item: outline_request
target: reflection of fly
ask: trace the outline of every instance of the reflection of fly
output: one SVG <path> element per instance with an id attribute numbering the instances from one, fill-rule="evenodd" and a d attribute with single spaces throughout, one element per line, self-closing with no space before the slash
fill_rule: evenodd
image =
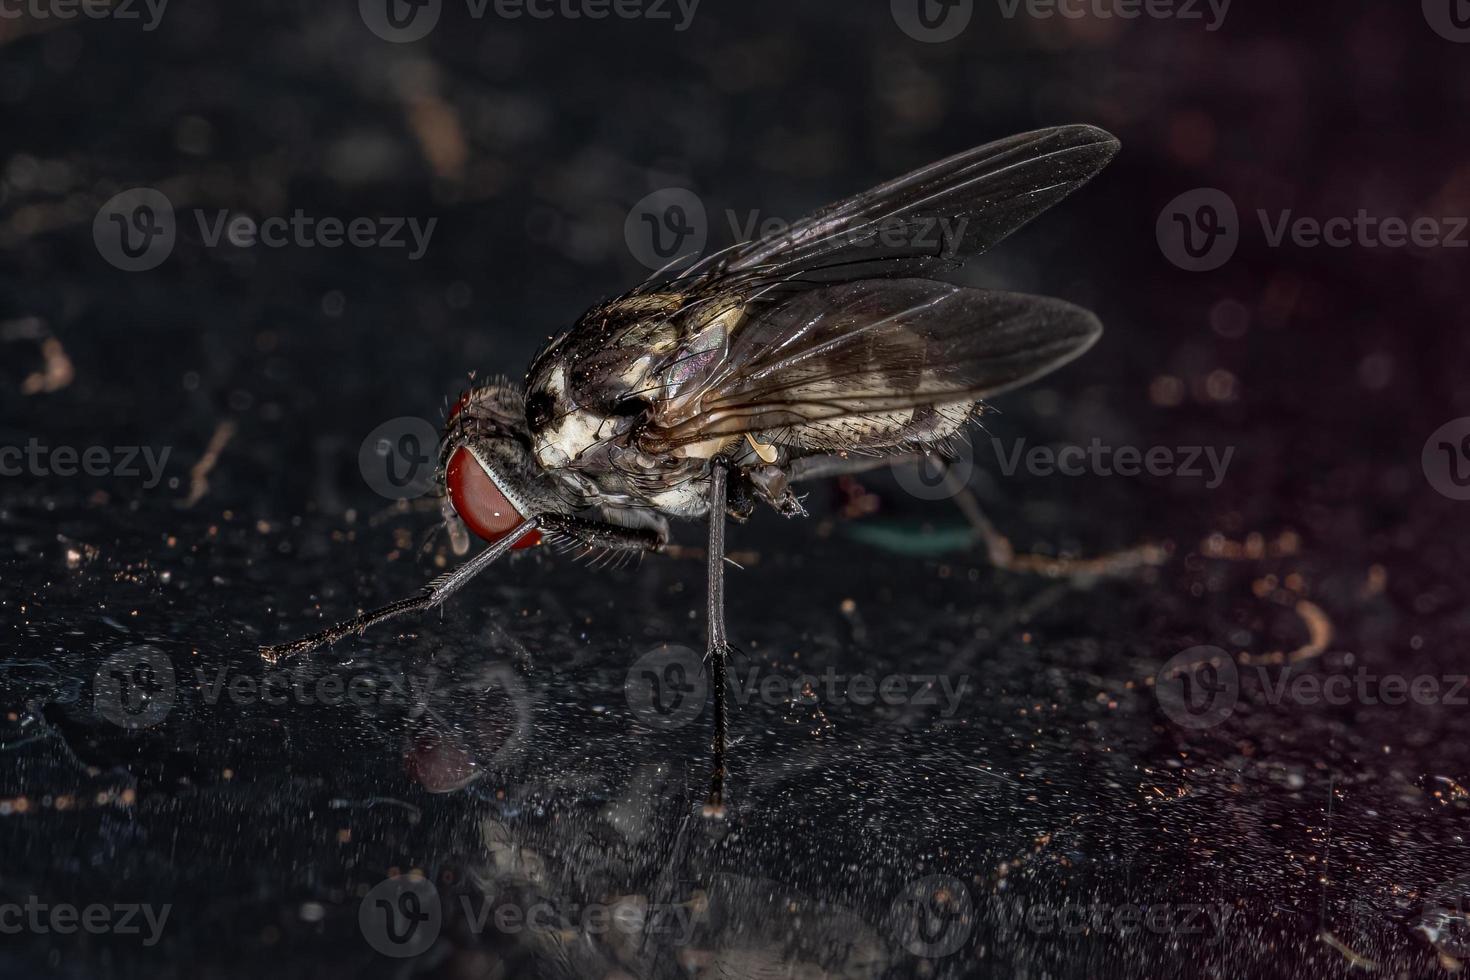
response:
<path id="1" fill-rule="evenodd" d="M 984 398 L 1041 376 L 1078 355 L 1098 338 L 1101 327 L 1091 313 L 1058 300 L 960 287 L 927 278 L 989 248 L 1092 178 L 1116 153 L 1117 140 L 1095 127 L 1067 126 L 1015 136 L 962 153 L 818 211 L 779 234 L 740 244 L 678 270 L 666 270 L 628 293 L 591 310 L 534 360 L 522 392 L 502 383 L 475 388 L 450 413 L 440 461 L 446 516 L 457 553 L 467 549 L 466 527 L 491 546 L 412 596 L 302 640 L 262 651 L 271 659 L 308 650 L 402 613 L 434 607 L 507 550 L 538 544 L 544 536 L 607 553 L 661 551 L 668 540 L 667 517 L 708 518 L 708 639 L 715 707 L 714 772 L 707 810 L 721 813 L 727 723 L 724 675 L 728 651 L 723 616 L 724 518 L 745 519 L 760 502 L 789 517 L 805 514 L 790 485 L 798 480 L 865 468 L 873 458 L 934 447 L 960 431 Z M 958 233 L 938 238 L 938 226 Z"/>

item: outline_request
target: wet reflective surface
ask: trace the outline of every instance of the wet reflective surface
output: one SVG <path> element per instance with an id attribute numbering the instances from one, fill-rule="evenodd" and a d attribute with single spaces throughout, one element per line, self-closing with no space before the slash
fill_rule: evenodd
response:
<path id="1" fill-rule="evenodd" d="M 1358 46 L 1347 92 L 1303 25 L 1236 18 L 1222 35 L 1148 24 L 1097 39 L 1055 35 L 1047 22 L 957 45 L 907 47 L 887 13 L 792 20 L 773 10 L 706 10 L 686 34 L 586 21 L 441 28 L 422 47 L 376 43 L 348 12 L 231 12 L 172 8 L 158 31 L 118 40 L 103 21 L 8 41 L 3 348 L 5 446 L 44 445 L 43 462 L 0 482 L 0 972 L 7 976 L 911 977 L 1442 975 L 1470 956 L 1465 503 L 1445 493 L 1430 434 L 1465 412 L 1462 253 L 1268 249 L 1257 234 L 1210 276 L 1182 273 L 1160 255 L 1153 222 L 1175 193 L 1214 183 L 1250 207 L 1308 202 L 1322 215 L 1368 200 L 1462 212 L 1463 131 L 1442 116 L 1462 50 L 1433 36 L 1416 14 L 1357 13 L 1331 28 Z M 792 214 L 971 143 L 1065 117 L 1118 131 L 1125 153 L 1100 182 L 963 275 L 963 281 L 1053 293 L 1097 308 L 1109 331 L 1096 351 L 1036 389 L 1008 395 L 975 440 L 968 485 L 1019 549 L 1092 556 L 1147 541 L 1168 546 L 1168 562 L 1135 575 L 1082 582 L 995 570 L 953 501 L 884 470 L 812 492 L 806 522 L 765 515 L 731 531 L 734 735 L 726 819 L 703 818 L 710 722 L 702 649 L 703 562 L 685 556 L 602 570 L 538 547 L 488 571 L 439 614 L 380 627 L 327 653 L 269 668 L 255 651 L 414 590 L 455 562 L 426 497 L 399 504 L 414 453 L 375 457 L 368 435 L 400 416 L 438 423 L 470 370 L 517 374 L 546 335 L 644 272 L 621 239 L 628 207 L 655 186 L 698 186 L 719 226 L 725 205 Z M 439 222 L 420 262 L 392 250 L 210 249 L 187 208 L 287 215 L 298 206 L 320 215 L 410 215 Z M 187 232 L 156 271 L 124 272 L 100 258 L 89 226 L 112 193 L 141 183 L 166 188 Z M 1129 477 L 1094 462 L 1077 478 L 1014 461 L 1017 448 L 1085 446 L 1170 448 L 1173 474 Z M 1316 122 L 1348 104 L 1369 113 L 1393 151 Z M 106 474 L 58 475 L 56 447 L 107 447 Z M 1160 65 L 1161 45 L 1194 58 L 1195 74 Z M 1252 110 L 1251 85 L 1269 73 L 1278 96 Z M 1233 451 L 1213 487 L 1205 448 Z M 676 540 L 698 547 L 703 528 L 679 525 Z"/>
<path id="2" fill-rule="evenodd" d="M 1305 556 L 1248 563 L 1178 556 L 1150 582 L 1109 582 L 1090 589 L 994 572 L 966 559 L 905 560 L 895 582 L 873 572 L 898 562 L 835 537 L 793 554 L 773 547 L 733 580 L 731 615 L 747 655 L 738 662 L 730 813 L 723 823 L 701 818 L 709 719 L 679 700 L 703 693 L 698 656 L 666 645 L 700 636 L 688 612 L 703 569 L 669 560 L 608 574 L 528 556 L 431 623 L 409 625 L 272 673 L 253 656 L 254 641 L 300 622 L 323 562 L 295 557 L 328 546 L 327 521 L 277 529 L 173 520 L 196 544 L 119 540 L 99 550 L 94 518 L 60 516 L 61 540 L 28 537 L 22 510 L 6 514 L 22 552 L 5 571 L 33 582 L 14 606 L 6 674 L 5 842 L 8 889 L 58 902 L 172 904 L 156 947 L 119 935 L 59 944 L 42 934 L 7 955 L 39 963 L 50 947 L 127 972 L 145 964 L 203 960 L 227 971 L 398 970 L 377 951 L 418 952 L 414 967 L 454 976 L 855 976 L 1141 972 L 1181 961 L 1224 973 L 1346 969 L 1329 935 L 1365 959 L 1416 973 L 1465 933 L 1452 905 L 1429 896 L 1463 860 L 1464 793 L 1454 779 L 1464 737 L 1456 707 L 1272 704 L 1273 684 L 1408 665 L 1388 653 L 1316 655 L 1289 673 L 1270 654 L 1306 643 L 1298 596 L 1260 584 L 1271 575 L 1299 575 L 1334 623 L 1333 652 L 1377 642 L 1418 615 L 1359 575 Z M 1153 689 L 1165 653 L 1220 632 L 1253 655 L 1223 722 L 1198 729 L 1174 722 Z M 398 519 L 331 547 L 355 556 L 384 552 Z M 359 581 L 402 592 L 415 581 L 409 561 Z M 339 609 L 356 587 L 321 589 L 323 607 Z M 403 896 L 427 887 L 421 907 Z"/>

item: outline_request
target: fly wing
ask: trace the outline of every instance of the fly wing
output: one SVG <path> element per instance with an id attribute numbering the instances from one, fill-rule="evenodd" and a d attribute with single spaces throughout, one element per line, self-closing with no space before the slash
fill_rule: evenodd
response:
<path id="1" fill-rule="evenodd" d="M 986 251 L 1086 183 L 1106 166 L 1119 148 L 1118 140 L 1103 130 L 1088 125 L 1070 125 L 1023 133 L 968 150 L 816 211 L 783 232 L 734 246 L 668 277 L 651 280 L 640 291 L 705 280 L 756 274 L 764 281 L 839 282 L 877 276 L 927 276 Z"/>
<path id="2" fill-rule="evenodd" d="M 646 451 L 665 452 L 707 440 L 749 434 L 761 441 L 809 449 L 877 449 L 943 438 L 964 422 L 975 402 L 1042 376 L 1084 352 L 1101 334 L 1101 325 L 1092 313 L 1060 300 L 914 279 L 881 279 L 846 283 L 807 290 L 734 326 L 723 344 L 723 356 L 698 386 L 661 402 L 638 436 Z"/>

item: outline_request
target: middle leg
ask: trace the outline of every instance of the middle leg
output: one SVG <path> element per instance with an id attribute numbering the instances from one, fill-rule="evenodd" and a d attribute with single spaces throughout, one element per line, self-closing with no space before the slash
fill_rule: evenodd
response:
<path id="1" fill-rule="evenodd" d="M 727 495 L 727 471 L 724 463 L 716 459 L 711 468 L 709 507 L 709 531 L 707 561 L 708 583 L 707 622 L 707 655 L 709 660 L 714 706 L 713 760 L 710 791 L 703 810 L 706 817 L 722 818 L 725 812 L 723 802 L 725 771 L 725 755 L 728 733 L 726 670 L 729 650 L 724 617 L 724 536 Z"/>

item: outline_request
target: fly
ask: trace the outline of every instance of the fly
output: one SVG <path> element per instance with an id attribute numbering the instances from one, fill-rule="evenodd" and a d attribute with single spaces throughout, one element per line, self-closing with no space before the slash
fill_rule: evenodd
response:
<path id="1" fill-rule="evenodd" d="M 1098 339 L 1102 326 L 1091 312 L 1056 299 L 955 286 L 932 277 L 990 248 L 1093 178 L 1116 155 L 1118 141 L 1097 127 L 1074 125 L 1021 134 L 966 151 L 826 207 L 781 232 L 734 246 L 679 270 L 663 270 L 624 295 L 591 309 L 535 359 L 520 388 L 502 381 L 477 387 L 458 400 L 448 418 L 438 471 L 444 514 L 457 554 L 466 553 L 469 532 L 489 543 L 484 550 L 413 595 L 295 642 L 261 649 L 269 661 L 314 649 L 396 616 L 436 607 L 503 554 L 551 539 L 610 553 L 661 552 L 669 545 L 669 518 L 708 519 L 707 649 L 714 701 L 713 769 L 705 813 L 722 815 L 728 726 L 725 675 L 729 650 L 724 615 L 725 518 L 744 520 L 761 504 L 789 517 L 806 514 L 791 486 L 805 479 L 866 469 L 897 454 L 926 452 L 958 434 L 988 398 L 1044 375 L 1080 355 Z"/>

